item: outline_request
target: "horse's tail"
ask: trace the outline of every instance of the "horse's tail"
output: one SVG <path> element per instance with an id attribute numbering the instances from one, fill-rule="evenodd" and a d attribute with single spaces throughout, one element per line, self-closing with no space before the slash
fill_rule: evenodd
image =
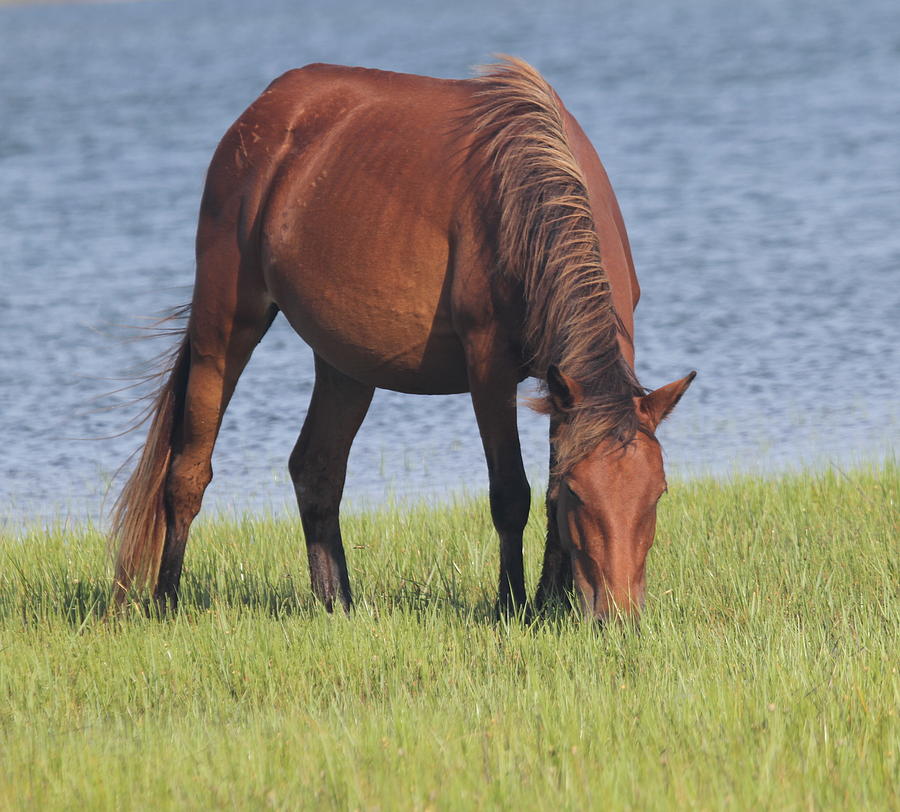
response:
<path id="1" fill-rule="evenodd" d="M 116 601 L 121 602 L 131 590 L 154 590 L 157 583 L 166 535 L 165 487 L 172 453 L 173 440 L 182 423 L 189 372 L 191 351 L 187 328 L 159 375 L 162 380 L 147 410 L 150 428 L 138 462 L 112 509 L 112 544 L 118 546 L 115 570 L 115 587 Z"/>

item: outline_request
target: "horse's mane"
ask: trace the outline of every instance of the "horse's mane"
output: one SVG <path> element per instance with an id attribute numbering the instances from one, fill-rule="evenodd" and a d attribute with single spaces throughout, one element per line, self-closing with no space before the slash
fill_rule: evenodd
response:
<path id="1" fill-rule="evenodd" d="M 568 412 L 556 438 L 557 473 L 564 472 L 603 441 L 611 438 L 622 444 L 630 442 L 639 426 L 632 398 L 645 393 L 621 353 L 618 339 L 619 321 L 613 305 L 609 280 L 601 261 L 601 251 L 584 176 L 567 141 L 562 110 L 553 89 L 535 69 L 521 60 L 505 57 L 502 63 L 482 67 L 474 81 L 476 89 L 468 116 L 475 133 L 474 149 L 491 177 L 491 190 L 498 213 L 497 255 L 498 271 L 521 281 L 526 305 L 524 336 L 532 373 L 544 381 L 552 364 L 581 385 L 584 397 Z M 551 412 L 546 398 L 537 408 Z"/>

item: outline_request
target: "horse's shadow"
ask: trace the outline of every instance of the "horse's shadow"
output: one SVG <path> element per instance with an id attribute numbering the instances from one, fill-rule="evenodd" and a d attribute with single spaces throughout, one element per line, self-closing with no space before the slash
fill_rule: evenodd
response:
<path id="1" fill-rule="evenodd" d="M 241 588 L 218 588 L 209 580 L 188 576 L 183 579 L 179 608 L 159 606 L 147 597 L 134 597 L 117 606 L 107 579 L 77 579 L 55 584 L 53 589 L 23 589 L 15 606 L 7 614 L 17 614 L 25 625 L 33 626 L 61 620 L 80 631 L 109 622 L 156 621 L 165 622 L 179 616 L 200 616 L 221 609 L 227 611 L 243 611 L 272 619 L 304 618 L 311 620 L 329 613 L 307 588 L 292 583 L 280 584 L 267 581 L 243 584 Z M 399 613 L 425 620 L 443 613 L 457 621 L 482 626 L 496 626 L 512 623 L 534 626 L 556 625 L 572 617 L 571 602 L 565 598 L 548 604 L 537 611 L 530 604 L 517 612 L 500 612 L 494 598 L 485 592 L 475 595 L 463 594 L 450 586 L 432 590 L 401 578 L 398 583 L 378 591 L 358 590 L 350 617 L 363 614 L 371 620 Z"/>

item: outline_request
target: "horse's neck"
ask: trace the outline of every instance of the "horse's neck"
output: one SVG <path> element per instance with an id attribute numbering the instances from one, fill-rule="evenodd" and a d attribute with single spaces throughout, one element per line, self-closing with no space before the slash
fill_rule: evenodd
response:
<path id="1" fill-rule="evenodd" d="M 641 294 L 634 269 L 628 237 L 617 201 L 608 177 L 596 151 L 577 121 L 556 95 L 557 101 L 562 110 L 567 141 L 583 173 L 594 213 L 594 220 L 604 258 L 603 264 L 610 284 L 613 303 L 620 323 L 619 344 L 622 355 L 633 370 L 634 362 L 634 309 Z"/>

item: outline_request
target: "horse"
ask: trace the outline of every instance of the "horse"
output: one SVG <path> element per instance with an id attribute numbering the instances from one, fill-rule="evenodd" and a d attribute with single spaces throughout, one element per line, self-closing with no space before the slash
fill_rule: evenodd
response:
<path id="1" fill-rule="evenodd" d="M 312 590 L 329 611 L 351 608 L 352 598 L 339 521 L 348 454 L 377 387 L 419 394 L 470 393 L 488 469 L 490 513 L 500 541 L 498 606 L 503 613 L 527 608 L 522 539 L 531 501 L 515 418 L 517 384 L 530 375 L 544 383 L 534 407 L 549 415 L 551 449 L 545 554 L 534 603 L 538 608 L 574 593 L 586 618 L 639 614 L 645 598 L 645 558 L 654 538 L 657 502 L 666 489 L 661 449 L 654 432 L 685 392 L 695 373 L 651 392 L 640 386 L 634 371 L 633 315 L 640 293 L 623 219 L 606 173 L 588 138 L 547 81 L 523 60 L 505 57 L 466 80 L 453 80 L 320 64 L 289 71 L 272 82 L 227 131 L 214 153 L 203 190 L 196 241 L 196 274 L 189 317 L 151 404 L 149 435 L 113 510 L 112 534 L 118 545 L 114 589 L 118 606 L 129 595 L 150 593 L 162 609 L 175 608 L 189 529 L 212 477 L 211 456 L 225 409 L 250 355 L 280 311 L 314 352 L 315 380 L 308 413 L 288 462 L 304 531 Z"/>

